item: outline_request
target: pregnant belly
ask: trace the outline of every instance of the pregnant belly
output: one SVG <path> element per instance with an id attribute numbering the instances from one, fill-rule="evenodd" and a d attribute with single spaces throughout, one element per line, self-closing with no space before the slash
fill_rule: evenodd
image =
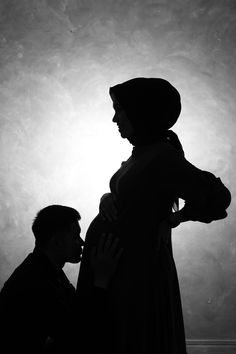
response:
<path id="1" fill-rule="evenodd" d="M 108 233 L 112 232 L 114 234 L 116 228 L 114 224 L 110 222 L 103 220 L 99 213 L 93 220 L 90 225 L 87 231 L 85 239 L 85 244 L 82 258 L 80 266 L 80 270 L 78 278 L 77 288 L 81 291 L 88 291 L 89 288 L 91 288 L 93 281 L 93 274 L 92 270 L 90 266 L 90 252 L 92 247 L 97 245 L 102 233 Z"/>
<path id="2" fill-rule="evenodd" d="M 87 231 L 85 239 L 87 246 L 92 247 L 90 246 L 96 245 L 102 233 L 111 233 L 115 234 L 115 231 L 117 228 L 116 222 L 111 222 L 103 220 L 99 213 L 93 220 L 90 225 Z"/>

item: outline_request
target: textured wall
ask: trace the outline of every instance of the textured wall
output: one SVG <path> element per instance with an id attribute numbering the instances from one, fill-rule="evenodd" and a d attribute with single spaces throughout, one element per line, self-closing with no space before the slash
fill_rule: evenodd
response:
<path id="1" fill-rule="evenodd" d="M 234 0 L 155 0 L 0 0 L 0 169 L 0 288 L 15 267 L 33 247 L 33 239 L 30 228 L 32 220 L 38 210 L 50 203 L 60 203 L 78 208 L 82 215 L 82 226 L 85 231 L 96 212 L 101 194 L 107 191 L 109 178 L 123 160 L 129 155 L 130 147 L 126 142 L 121 141 L 115 128 L 111 122 L 112 109 L 108 94 L 109 86 L 135 76 L 150 76 L 167 78 L 176 86 L 182 95 L 183 109 L 181 117 L 175 127 L 184 146 L 187 158 L 198 167 L 209 170 L 220 176 L 230 189 L 233 197 L 228 218 L 208 225 L 189 223 L 179 227 L 173 234 L 174 251 L 180 279 L 187 338 L 236 338 L 236 227 L 235 223 L 236 129 L 236 81 L 235 57 L 236 53 L 236 5 Z M 76 266 L 67 266 L 66 271 L 73 282 L 79 270 Z"/>

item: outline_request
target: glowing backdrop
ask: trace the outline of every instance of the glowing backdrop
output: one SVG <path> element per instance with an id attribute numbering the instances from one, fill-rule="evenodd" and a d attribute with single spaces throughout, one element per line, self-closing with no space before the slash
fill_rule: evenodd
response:
<path id="1" fill-rule="evenodd" d="M 110 177 L 131 152 L 129 144 L 120 138 L 115 125 L 111 122 L 113 111 L 108 92 L 110 86 L 136 76 L 162 77 L 171 81 L 181 92 L 183 108 L 181 116 L 174 128 L 182 142 L 188 159 L 200 168 L 210 170 L 221 178 L 229 188 L 233 197 L 228 218 L 208 225 L 189 223 L 179 227 L 173 234 L 174 252 L 180 280 L 187 338 L 227 338 L 236 339 L 236 221 L 235 192 L 236 186 L 236 74 L 235 59 L 236 51 L 236 4 L 234 0 L 161 0 L 157 1 L 135 0 L 0 0 L 0 148 L 1 160 L 0 171 L 0 287 L 19 263 L 33 247 L 33 237 L 30 229 L 32 221 L 37 211 L 48 204 L 58 203 L 75 207 L 82 215 L 83 235 L 98 209 L 99 198 L 107 191 Z M 66 273 L 74 284 L 78 271 L 78 266 L 66 266 Z"/>

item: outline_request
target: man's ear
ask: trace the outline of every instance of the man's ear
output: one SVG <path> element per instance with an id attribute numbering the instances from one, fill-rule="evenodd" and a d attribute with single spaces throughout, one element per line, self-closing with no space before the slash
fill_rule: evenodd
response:
<path id="1" fill-rule="evenodd" d="M 61 238 L 58 232 L 55 232 L 51 234 L 50 241 L 51 246 L 55 247 L 53 248 L 58 248 L 58 246 L 61 246 Z"/>
<path id="2" fill-rule="evenodd" d="M 56 247 L 60 247 L 64 246 L 64 242 L 65 236 L 63 232 L 58 231 L 58 232 L 53 233 L 52 237 L 52 241 L 55 246 Z"/>

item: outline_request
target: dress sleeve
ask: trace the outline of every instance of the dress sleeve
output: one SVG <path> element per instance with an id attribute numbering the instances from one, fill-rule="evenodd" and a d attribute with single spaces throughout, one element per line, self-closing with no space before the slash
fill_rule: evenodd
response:
<path id="1" fill-rule="evenodd" d="M 201 171 L 202 185 L 201 189 L 199 191 L 202 195 L 203 203 L 197 203 L 196 207 L 191 201 L 186 200 L 185 205 L 182 211 L 184 216 L 186 220 L 201 221 L 199 222 L 209 223 L 215 220 L 223 219 L 228 216 L 226 210 L 230 204 L 231 200 L 231 195 L 229 191 L 226 187 L 222 182 L 220 178 L 211 173 L 207 171 Z"/>
<path id="2" fill-rule="evenodd" d="M 222 182 L 220 178 L 209 172 L 201 170 L 193 165 L 177 152 L 171 152 L 171 153 L 163 159 L 162 173 L 169 190 L 174 200 L 180 198 L 184 200 L 185 204 L 182 210 L 183 215 L 185 220 L 198 221 L 206 223 L 225 218 L 227 214 L 226 210 L 229 206 L 231 201 L 231 195 L 227 187 Z"/>

